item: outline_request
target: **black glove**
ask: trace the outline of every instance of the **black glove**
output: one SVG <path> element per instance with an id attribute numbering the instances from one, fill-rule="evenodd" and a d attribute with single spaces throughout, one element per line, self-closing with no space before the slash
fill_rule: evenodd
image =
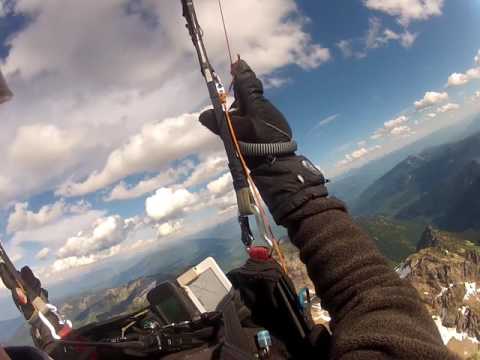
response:
<path id="1" fill-rule="evenodd" d="M 304 156 L 296 156 L 293 150 L 275 154 L 251 156 L 247 154 L 245 158 L 253 179 L 277 224 L 288 226 L 286 217 L 311 199 L 328 195 L 323 174 Z M 231 67 L 234 78 L 235 104 L 238 108 L 231 112 L 233 125 L 239 140 L 245 142 L 253 144 L 282 144 L 292 143 L 292 131 L 287 121 L 281 112 L 263 96 L 263 85 L 245 61 L 240 60 Z M 200 115 L 200 122 L 214 133 L 219 135 L 219 126 L 212 110 L 207 110 Z M 272 146 L 266 146 L 275 152 L 280 147 Z"/>
<path id="2" fill-rule="evenodd" d="M 19 288 L 12 276 L 9 275 L 4 264 L 0 264 L 0 273 L 6 287 L 11 290 L 13 300 L 31 326 L 31 333 L 34 344 L 40 349 L 42 349 L 49 353 L 55 349 L 55 345 L 53 341 L 52 330 L 39 316 L 39 313 L 35 314 L 35 310 L 32 304 L 33 300 L 39 297 L 47 304 L 45 309 L 42 314 L 44 318 L 48 321 L 58 334 L 60 333 L 67 334 L 70 330 L 71 324 L 63 320 L 54 306 L 48 304 L 48 292 L 42 288 L 40 280 L 34 274 L 30 268 L 26 266 L 22 268 L 19 274 L 23 282 L 28 287 L 30 294 L 25 294 Z"/>
<path id="3" fill-rule="evenodd" d="M 0 271 L 6 287 L 11 291 L 13 300 L 26 319 L 30 319 L 35 310 L 31 304 L 34 298 L 41 296 L 46 302 L 48 298 L 48 292 L 44 289 L 41 286 L 40 280 L 35 276 L 30 268 L 26 266 L 22 268 L 19 274 L 24 283 L 33 291 L 32 295 L 27 297 L 17 286 L 14 279 L 10 277 L 6 271 L 4 264 L 0 264 Z"/>
<path id="4" fill-rule="evenodd" d="M 234 83 L 235 101 L 230 110 L 232 120 L 238 140 L 244 143 L 253 144 L 279 144 L 292 142 L 292 130 L 281 112 L 263 96 L 263 87 L 261 82 L 245 61 L 240 60 L 232 66 L 232 73 L 234 76 Z M 219 135 L 219 127 L 213 109 L 203 111 L 199 118 L 200 122 L 214 133 Z M 250 169 L 254 168 L 263 162 L 262 156 L 246 154 L 245 158 Z M 293 154 L 296 147 L 281 155 Z"/>

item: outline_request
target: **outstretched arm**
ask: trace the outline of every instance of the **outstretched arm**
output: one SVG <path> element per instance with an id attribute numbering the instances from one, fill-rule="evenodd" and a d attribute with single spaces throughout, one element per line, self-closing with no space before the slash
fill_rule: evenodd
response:
<path id="1" fill-rule="evenodd" d="M 353 222 L 342 202 L 328 196 L 323 175 L 304 157 L 293 154 L 278 156 L 273 155 L 266 158 L 247 159 L 252 173 L 252 177 L 277 223 L 287 227 L 291 240 L 300 250 L 301 259 L 305 264 L 324 308 L 328 310 L 332 319 L 331 327 L 333 335 L 330 359 L 364 359 L 393 358 L 416 359 L 456 359 L 443 344 L 437 329 L 415 290 L 408 282 L 401 280 L 380 253 L 371 239 Z M 237 69 L 235 87 L 237 99 L 244 107 L 241 120 L 233 121 L 242 141 L 253 142 L 272 142 L 286 141 L 291 133 L 287 122 L 275 107 L 263 97 L 263 92 L 255 74 L 244 61 Z M 204 116 L 201 122 L 211 129 L 210 118 Z M 277 130 L 263 124 L 273 122 Z"/>

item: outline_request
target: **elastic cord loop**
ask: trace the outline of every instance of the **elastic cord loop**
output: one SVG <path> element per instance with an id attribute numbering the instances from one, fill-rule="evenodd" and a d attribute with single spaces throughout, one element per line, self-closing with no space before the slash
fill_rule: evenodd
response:
<path id="1" fill-rule="evenodd" d="M 239 141 L 240 149 L 243 155 L 251 157 L 279 156 L 289 154 L 295 152 L 297 149 L 297 144 L 293 139 L 292 141 L 280 143 L 248 143 Z"/>

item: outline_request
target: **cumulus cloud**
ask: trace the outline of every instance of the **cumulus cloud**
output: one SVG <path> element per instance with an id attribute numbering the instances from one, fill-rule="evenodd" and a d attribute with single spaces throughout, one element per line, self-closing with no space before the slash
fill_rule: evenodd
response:
<path id="1" fill-rule="evenodd" d="M 179 216 L 183 214 L 188 208 L 190 206 L 194 205 L 198 200 L 198 195 L 190 192 L 188 190 L 181 188 L 177 189 L 169 188 L 161 188 L 156 191 L 155 194 L 147 198 L 145 204 L 146 212 L 149 217 L 159 222 L 164 222 Z"/>
<path id="2" fill-rule="evenodd" d="M 436 117 L 438 115 L 435 113 L 428 113 L 427 116 L 428 118 L 432 119 Z"/>
<path id="3" fill-rule="evenodd" d="M 221 144 L 219 140 L 198 122 L 199 113 L 185 114 L 179 117 L 167 119 L 159 123 L 144 125 L 139 133 L 131 137 L 127 143 L 111 152 L 102 170 L 98 172 L 94 171 L 85 181 L 77 182 L 68 182 L 64 184 L 57 190 L 58 194 L 66 196 L 75 196 L 84 195 L 98 190 L 111 184 L 116 181 L 133 174 L 156 169 L 165 166 L 172 160 L 184 158 L 190 154 L 221 149 Z"/>
<path id="4" fill-rule="evenodd" d="M 409 121 L 409 117 L 402 115 L 395 118 L 384 123 L 383 127 L 375 131 L 375 132 L 371 137 L 372 140 L 377 140 L 386 136 L 390 135 L 394 136 L 402 134 L 410 127 L 403 125 Z"/>
<path id="5" fill-rule="evenodd" d="M 467 70 L 466 74 L 460 73 L 455 73 L 451 74 L 448 80 L 447 86 L 451 87 L 454 86 L 459 86 L 467 84 L 471 81 L 473 80 L 480 79 L 480 67 L 478 68 L 474 68 Z"/>
<path id="6" fill-rule="evenodd" d="M 379 145 L 375 145 L 374 147 L 368 148 L 363 147 L 358 149 L 350 153 L 345 155 L 344 159 L 340 161 L 337 165 L 337 167 L 342 167 L 364 158 L 371 153 L 376 151 L 380 149 L 382 147 Z"/>
<path id="7" fill-rule="evenodd" d="M 80 214 L 84 213 L 90 209 L 90 204 L 84 201 L 71 204 L 68 204 L 62 199 L 54 203 L 46 205 L 42 207 L 36 212 L 30 211 L 28 202 L 18 203 L 14 204 L 13 210 L 8 217 L 7 226 L 7 233 L 11 234 L 18 231 L 29 231 L 44 226 L 53 222 L 68 214 Z"/>
<path id="8" fill-rule="evenodd" d="M 113 247 L 124 241 L 128 233 L 132 228 L 132 223 L 124 220 L 123 218 L 117 215 L 116 215 L 98 219 L 94 224 L 90 231 L 78 233 L 76 236 L 70 237 L 62 247 L 58 250 L 57 255 L 60 259 L 63 259 L 71 257 L 82 257 L 92 255 Z"/>
<path id="9" fill-rule="evenodd" d="M 218 175 L 224 171 L 228 164 L 226 156 L 222 155 L 214 155 L 208 157 L 203 161 L 196 166 L 195 166 L 193 171 L 185 181 L 182 186 L 186 188 L 194 186 L 202 183 Z"/>
<path id="10" fill-rule="evenodd" d="M 448 79 L 448 86 L 458 86 L 463 85 L 468 83 L 469 81 L 468 77 L 464 74 L 460 73 L 454 73 L 450 75 Z"/>
<path id="11" fill-rule="evenodd" d="M 54 171 L 53 163 L 63 163 L 68 162 L 72 155 L 73 151 L 79 150 L 78 147 L 82 145 L 83 135 L 81 131 L 71 130 L 63 130 L 54 125 L 48 124 L 34 124 L 19 127 L 15 137 L 8 148 L 8 154 L 11 160 L 20 168 L 25 169 L 31 173 L 40 171 L 49 172 Z"/>
<path id="12" fill-rule="evenodd" d="M 1 109 L 2 129 L 0 140 L 9 151 L 0 154 L 0 160 L 4 165 L 0 172 L 12 184 L 2 198 L 9 199 L 55 188 L 60 184 L 81 184 L 90 179 L 84 186 L 60 187 L 66 194 L 85 193 L 106 186 L 112 177 L 121 180 L 124 176 L 111 162 L 119 161 L 120 166 L 123 159 L 111 159 L 110 155 L 129 156 L 128 152 L 113 153 L 124 145 L 125 140 L 141 132 L 144 122 L 153 123 L 197 110 L 206 102 L 207 94 L 202 84 L 192 45 L 184 26 L 180 3 L 150 0 L 134 2 L 107 0 L 100 2 L 94 0 L 76 1 L 71 0 L 33 1 L 22 0 L 9 2 L 13 7 L 11 11 L 29 17 L 30 21 L 19 32 L 8 37 L 9 52 L 3 69 L 17 96 L 8 106 Z M 330 59 L 330 51 L 314 41 L 304 28 L 309 21 L 298 9 L 294 0 L 280 0 L 273 3 L 257 0 L 246 0 L 241 2 L 230 2 L 224 9 L 231 29 L 232 44 L 263 78 L 272 78 L 273 71 L 292 64 L 307 70 L 317 67 Z M 229 68 L 219 19 L 217 1 L 205 0 L 196 4 L 203 30 L 208 40 L 208 49 L 216 69 L 223 75 L 227 75 Z M 34 134 L 42 136 L 48 132 L 55 141 L 42 143 Z M 147 170 L 152 173 L 163 167 L 156 164 Z M 40 165 L 50 163 L 51 158 L 55 159 L 55 167 Z M 170 146 L 167 140 L 160 153 Z M 244 18 L 249 18 L 249 26 L 244 26 Z M 171 159 L 178 158 L 177 153 L 171 152 Z M 39 150 L 27 153 L 26 148 Z M 38 127 L 40 123 L 49 124 L 42 128 Z"/>
<path id="13" fill-rule="evenodd" d="M 47 259 L 50 253 L 50 249 L 48 248 L 43 248 L 35 255 L 36 259 L 41 261 Z"/>
<path id="14" fill-rule="evenodd" d="M 397 126 L 393 128 L 390 132 L 391 135 L 397 136 L 401 136 L 410 135 L 412 132 L 411 128 L 409 126 L 403 125 L 401 126 Z"/>
<path id="15" fill-rule="evenodd" d="M 33 229 L 17 230 L 12 236 L 10 243 L 15 246 L 22 246 L 26 243 L 36 243 L 44 246 L 42 247 L 59 248 L 64 244 L 66 239 L 79 232 L 85 229 L 89 229 L 96 220 L 105 216 L 105 211 L 95 210 L 90 210 L 79 214 L 72 213 L 71 215 L 64 216 L 55 221 Z"/>
<path id="16" fill-rule="evenodd" d="M 175 233 L 179 231 L 182 227 L 182 222 L 180 221 L 172 221 L 157 225 L 155 228 L 156 228 L 157 238 L 161 238 L 166 237 Z"/>
<path id="17" fill-rule="evenodd" d="M 419 100 L 414 103 L 416 109 L 418 110 L 422 110 L 438 104 L 446 101 L 450 98 L 449 97 L 448 93 L 444 92 L 441 93 L 432 91 L 430 92 L 426 92 L 426 93 L 423 98 L 424 99 Z"/>
<path id="18" fill-rule="evenodd" d="M 407 116 L 406 116 L 403 115 L 396 118 L 386 122 L 384 124 L 385 129 L 391 129 L 396 127 L 405 123 L 409 120 Z"/>
<path id="19" fill-rule="evenodd" d="M 224 195 L 228 192 L 233 190 L 232 178 L 230 173 L 226 173 L 222 175 L 222 176 L 215 180 L 209 183 L 207 186 L 208 191 L 215 196 L 219 196 Z"/>
<path id="20" fill-rule="evenodd" d="M 28 210 L 29 205 L 27 202 L 15 204 L 13 212 L 9 216 L 7 224 L 7 232 L 10 234 L 17 231 L 24 230 L 31 230 L 42 226 L 52 222 L 64 215 L 66 203 L 62 200 L 53 204 L 44 206 L 36 213 Z"/>
<path id="21" fill-rule="evenodd" d="M 63 272 L 75 268 L 91 264 L 97 261 L 99 258 L 92 255 L 87 257 L 86 256 L 80 257 L 74 256 L 55 260 L 51 267 L 54 273 Z"/>
<path id="22" fill-rule="evenodd" d="M 142 180 L 133 186 L 129 186 L 123 181 L 116 185 L 111 191 L 108 196 L 104 198 L 105 201 L 124 200 L 137 198 L 145 194 L 150 193 L 158 189 L 158 188 L 170 185 L 177 181 L 180 177 L 187 174 L 193 165 L 190 161 L 183 162 L 183 164 L 176 168 L 171 168 L 167 169 L 156 176 Z"/>
<path id="23" fill-rule="evenodd" d="M 449 103 L 443 106 L 438 109 L 438 113 L 445 113 L 457 110 L 461 107 L 457 104 L 453 103 Z"/>
<path id="24" fill-rule="evenodd" d="M 467 84 L 473 80 L 480 79 L 480 67 L 475 67 L 468 70 L 464 73 L 454 73 L 450 75 L 448 79 L 447 86 L 451 87 L 455 86 L 459 86 Z M 476 56 L 475 55 L 474 62 L 476 65 L 480 65 L 480 50 Z"/>
<path id="25" fill-rule="evenodd" d="M 370 9 L 383 12 L 393 16 L 397 17 L 399 22 L 403 25 L 408 25 L 411 21 L 418 20 L 426 20 L 434 16 L 438 16 L 442 14 L 442 9 L 444 4 L 444 0 L 427 0 L 429 1 L 421 0 L 364 0 L 364 5 Z"/>

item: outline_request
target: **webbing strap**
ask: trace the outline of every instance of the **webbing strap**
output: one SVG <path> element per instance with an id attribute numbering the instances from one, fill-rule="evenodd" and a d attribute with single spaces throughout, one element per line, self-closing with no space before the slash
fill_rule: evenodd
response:
<path id="1" fill-rule="evenodd" d="M 225 330 L 225 342 L 223 348 L 225 358 L 235 360 L 250 360 L 255 359 L 254 354 L 256 351 L 256 347 L 252 339 L 249 338 L 245 333 L 242 327 L 236 311 L 234 302 L 230 300 L 223 309 L 223 315 Z"/>

